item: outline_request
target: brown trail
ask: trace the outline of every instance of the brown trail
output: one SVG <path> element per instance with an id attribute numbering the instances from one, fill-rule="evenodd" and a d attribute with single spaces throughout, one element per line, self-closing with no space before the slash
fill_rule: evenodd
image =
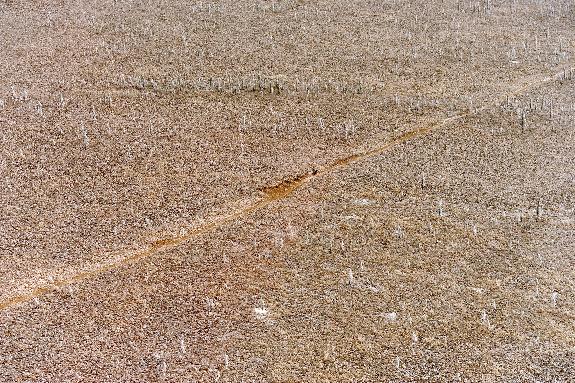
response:
<path id="1" fill-rule="evenodd" d="M 477 112 L 483 111 L 500 103 L 510 96 L 516 95 L 535 87 L 557 79 L 566 71 L 574 71 L 575 67 L 568 65 L 552 76 L 547 77 L 521 85 L 491 102 L 471 112 L 462 113 L 446 118 L 428 126 L 404 133 L 398 137 L 375 148 L 358 154 L 353 154 L 335 161 L 319 170 L 315 171 L 286 180 L 274 186 L 260 188 L 265 197 L 245 207 L 216 218 L 211 221 L 199 226 L 180 236 L 157 240 L 146 248 L 104 265 L 81 271 L 69 277 L 63 277 L 56 279 L 53 283 L 36 287 L 26 294 L 18 295 L 0 302 L 0 310 L 6 309 L 21 303 L 25 303 L 45 294 L 63 287 L 121 267 L 158 253 L 175 247 L 199 235 L 216 229 L 234 220 L 266 207 L 273 202 L 287 198 L 301 186 L 319 176 L 329 174 L 337 169 L 347 167 L 354 163 L 368 159 L 381 154 L 395 146 L 435 131 L 454 121 L 460 120 Z"/>

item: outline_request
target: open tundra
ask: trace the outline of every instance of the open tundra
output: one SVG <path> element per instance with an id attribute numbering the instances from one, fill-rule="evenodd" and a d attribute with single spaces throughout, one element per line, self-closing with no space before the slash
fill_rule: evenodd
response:
<path id="1" fill-rule="evenodd" d="M 168 1 L 10 1 L 0 1 L 0 382 L 348 382 L 462 381 L 475 382 L 569 382 L 575 377 L 575 3 L 566 0 L 320 1 L 308 0 L 188 2 Z"/>

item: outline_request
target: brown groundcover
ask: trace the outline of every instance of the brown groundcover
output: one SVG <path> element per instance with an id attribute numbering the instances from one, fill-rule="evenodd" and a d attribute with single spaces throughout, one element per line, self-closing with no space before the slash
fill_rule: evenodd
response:
<path id="1" fill-rule="evenodd" d="M 0 382 L 567 382 L 575 379 L 575 164 L 575 6 L 571 1 L 519 2 L 514 0 L 352 1 L 275 0 L 199 2 L 106 0 L 74 2 L 0 0 Z"/>

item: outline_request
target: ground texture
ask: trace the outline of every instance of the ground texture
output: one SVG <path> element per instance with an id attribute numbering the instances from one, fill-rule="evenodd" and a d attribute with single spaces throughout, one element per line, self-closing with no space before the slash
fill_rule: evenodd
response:
<path id="1" fill-rule="evenodd" d="M 575 75 L 574 67 L 575 7 L 570 1 L 376 1 L 95 2 L 0 1 L 0 330 L 0 382 L 293 382 L 306 381 L 376 382 L 381 381 L 566 382 L 575 380 Z"/>

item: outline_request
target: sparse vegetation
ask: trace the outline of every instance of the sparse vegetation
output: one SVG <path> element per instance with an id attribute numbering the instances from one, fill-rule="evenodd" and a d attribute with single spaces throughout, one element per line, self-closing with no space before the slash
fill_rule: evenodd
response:
<path id="1" fill-rule="evenodd" d="M 575 337 L 571 323 L 574 307 L 575 127 L 573 2 L 562 0 L 322 1 L 310 0 L 153 2 L 91 1 L 77 3 L 0 1 L 0 284 L 0 382 L 195 381 L 570 381 L 575 375 Z"/>

